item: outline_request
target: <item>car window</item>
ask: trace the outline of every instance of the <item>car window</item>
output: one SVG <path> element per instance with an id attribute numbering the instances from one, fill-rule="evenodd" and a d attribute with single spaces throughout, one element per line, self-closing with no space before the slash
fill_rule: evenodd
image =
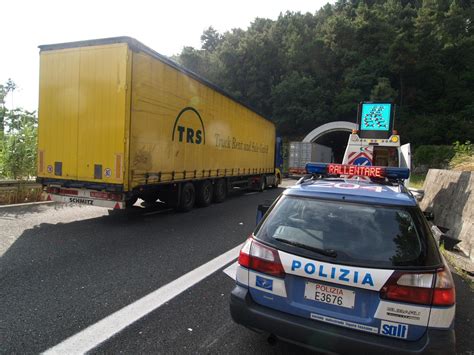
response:
<path id="1" fill-rule="evenodd" d="M 256 238 L 276 243 L 287 241 L 294 244 L 304 245 L 314 249 L 333 250 L 337 253 L 336 259 L 341 262 L 346 262 L 389 267 L 402 265 L 420 265 L 420 259 L 424 254 L 424 244 L 420 235 L 420 230 L 416 225 L 410 208 L 385 206 L 376 206 L 344 202 L 323 200 L 290 196 L 283 196 L 256 232 Z"/>

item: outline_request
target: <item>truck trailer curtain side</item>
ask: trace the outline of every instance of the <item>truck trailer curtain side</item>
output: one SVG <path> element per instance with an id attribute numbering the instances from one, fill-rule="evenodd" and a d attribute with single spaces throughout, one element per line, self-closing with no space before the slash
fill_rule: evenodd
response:
<path id="1" fill-rule="evenodd" d="M 192 182 L 198 200 L 202 182 L 207 179 L 213 188 L 219 183 L 227 188 L 233 184 L 258 184 L 262 179 L 264 185 L 276 185 L 275 156 L 275 127 L 273 123 L 212 84 L 172 62 L 135 40 L 127 37 L 41 46 L 38 163 L 38 179 L 47 187 L 60 188 L 53 191 L 52 196 L 61 195 L 61 189 L 72 188 L 80 189 L 78 195 L 92 200 L 92 204 L 105 205 L 103 199 L 115 201 L 113 206 L 122 208 L 126 201 L 139 197 L 151 200 L 180 200 L 182 182 Z M 92 194 L 88 190 L 119 194 L 110 199 L 108 195 Z M 67 195 L 60 200 L 68 201 Z"/>

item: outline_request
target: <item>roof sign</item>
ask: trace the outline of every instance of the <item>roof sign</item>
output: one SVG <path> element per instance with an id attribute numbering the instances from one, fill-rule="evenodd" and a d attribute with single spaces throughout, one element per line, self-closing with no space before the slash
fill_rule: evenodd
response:
<path id="1" fill-rule="evenodd" d="M 408 168 L 384 167 L 341 164 L 310 163 L 309 163 L 306 163 L 306 171 L 311 174 L 341 176 L 339 175 L 344 175 L 359 176 L 373 178 L 384 178 L 400 180 L 401 179 L 408 179 L 410 172 Z"/>

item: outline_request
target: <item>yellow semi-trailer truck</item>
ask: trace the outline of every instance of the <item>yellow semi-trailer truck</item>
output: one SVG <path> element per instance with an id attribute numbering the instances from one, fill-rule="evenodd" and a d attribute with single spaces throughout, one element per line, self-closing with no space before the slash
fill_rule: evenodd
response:
<path id="1" fill-rule="evenodd" d="M 40 75 L 38 165 L 38 181 L 43 184 L 50 200 L 122 209 L 134 204 L 138 197 L 150 203 L 160 200 L 183 211 L 191 209 L 195 203 L 201 206 L 224 200 L 229 190 L 236 186 L 263 189 L 267 186 L 277 186 L 281 178 L 275 163 L 279 156 L 274 124 L 222 90 L 130 37 L 113 38 L 40 46 Z"/>

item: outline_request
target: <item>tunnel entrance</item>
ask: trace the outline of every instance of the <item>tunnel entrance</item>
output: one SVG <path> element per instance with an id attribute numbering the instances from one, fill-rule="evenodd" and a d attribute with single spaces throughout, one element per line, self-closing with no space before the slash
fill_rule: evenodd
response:
<path id="1" fill-rule="evenodd" d="M 349 132 L 339 131 L 334 131 L 321 136 L 313 142 L 315 143 L 330 147 L 332 149 L 334 158 L 334 162 L 338 163 L 342 163 L 349 136 Z"/>
<path id="2" fill-rule="evenodd" d="M 303 142 L 312 142 L 327 146 L 333 150 L 334 158 L 334 162 L 338 163 L 342 163 L 349 136 L 352 130 L 358 129 L 355 123 L 344 121 L 335 121 L 323 125 L 316 128 L 307 135 L 303 140 Z"/>

